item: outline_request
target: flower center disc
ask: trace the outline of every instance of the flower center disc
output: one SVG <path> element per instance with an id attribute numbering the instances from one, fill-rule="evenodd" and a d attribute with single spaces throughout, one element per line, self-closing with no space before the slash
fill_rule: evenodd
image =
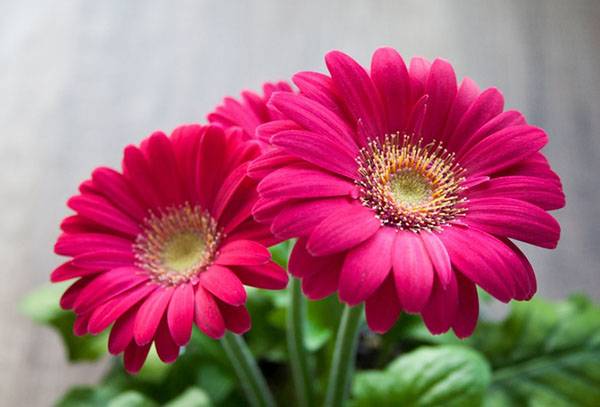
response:
<path id="1" fill-rule="evenodd" d="M 391 175 L 388 182 L 389 184 L 391 195 L 398 204 L 407 207 L 414 207 L 425 203 L 430 200 L 433 192 L 433 188 L 430 181 L 425 177 L 413 169 L 405 169 Z"/>
<path id="2" fill-rule="evenodd" d="M 201 236 L 193 232 L 182 232 L 173 236 L 165 245 L 163 252 L 163 264 L 168 268 L 176 272 L 180 273 L 200 263 L 205 250 L 205 245 Z"/>
<path id="3" fill-rule="evenodd" d="M 159 211 L 159 215 L 152 213 L 144 220 L 143 232 L 139 234 L 133 247 L 138 266 L 148 272 L 153 280 L 165 285 L 174 285 L 191 280 L 210 265 L 214 257 L 222 236 L 218 229 L 216 221 L 205 211 L 198 206 L 193 206 L 186 204 L 176 207 L 170 207 Z"/>
<path id="4" fill-rule="evenodd" d="M 464 170 L 454 162 L 454 155 L 447 152 L 440 143 L 434 142 L 423 146 L 420 140 L 415 144 L 409 135 L 401 137 L 398 133 L 384 137 L 383 141 L 371 140 L 366 147 L 361 150 L 358 160 L 360 178 L 356 181 L 360 188 L 360 199 L 363 204 L 373 209 L 383 224 L 392 225 L 398 228 L 416 231 L 438 229 L 463 213 L 465 199 L 461 195 Z"/>

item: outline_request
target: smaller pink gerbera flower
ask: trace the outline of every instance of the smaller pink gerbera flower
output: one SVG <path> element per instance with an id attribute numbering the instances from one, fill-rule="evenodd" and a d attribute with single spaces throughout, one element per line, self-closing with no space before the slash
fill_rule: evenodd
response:
<path id="1" fill-rule="evenodd" d="M 256 129 L 259 125 L 284 118 L 275 108 L 267 104 L 271 96 L 275 92 L 292 92 L 292 89 L 287 82 L 281 81 L 280 82 L 266 83 L 262 86 L 263 92 L 263 96 L 251 91 L 243 91 L 241 94 L 241 100 L 237 100 L 231 97 L 225 97 L 222 103 L 215 110 L 206 117 L 210 123 L 218 125 L 226 129 L 236 129 L 242 132 L 245 140 L 257 140 L 262 147 L 266 148 L 270 147 L 269 140 L 256 133 Z"/>
<path id="2" fill-rule="evenodd" d="M 214 126 L 189 125 L 177 128 L 170 137 L 158 131 L 142 142 L 140 147 L 129 146 L 124 150 L 123 173 L 107 168 L 99 168 L 80 187 L 80 194 L 69 199 L 68 204 L 77 214 L 65 219 L 61 226 L 63 231 L 55 246 L 55 253 L 73 258 L 53 271 L 51 278 L 54 282 L 78 278 L 61 298 L 61 306 L 78 314 L 73 329 L 77 335 L 96 334 L 112 325 L 108 350 L 115 355 L 124 352 L 125 367 L 130 372 L 137 372 L 143 365 L 152 342 L 163 362 L 172 362 L 179 356 L 179 349 L 190 340 L 193 322 L 208 336 L 219 339 L 227 330 L 240 334 L 250 329 L 250 318 L 245 307 L 246 293 L 243 284 L 270 289 L 281 289 L 287 285 L 287 273 L 272 261 L 266 246 L 275 242 L 268 229 L 252 220 L 250 210 L 257 198 L 255 182 L 246 176 L 248 162 L 259 154 L 256 144 L 242 141 L 240 132 L 229 132 Z"/>
<path id="3" fill-rule="evenodd" d="M 304 71 L 293 76 L 300 93 L 274 93 L 269 103 L 285 117 L 260 126 L 256 132 L 270 138 L 273 148 L 249 165 L 249 175 L 261 179 L 258 190 L 261 197 L 253 210 L 256 219 L 270 224 L 272 232 L 281 239 L 299 237 L 290 259 L 290 272 L 301 279 L 304 293 L 315 300 L 337 292 L 341 300 L 351 306 L 365 302 L 367 323 L 375 332 L 389 331 L 402 311 L 421 315 L 431 333 L 443 333 L 452 328 L 460 338 L 472 334 L 478 314 L 477 285 L 501 301 L 530 299 L 536 291 L 536 280 L 531 265 L 510 238 L 542 247 L 555 248 L 560 237 L 560 226 L 548 211 L 564 207 L 565 200 L 560 180 L 540 150 L 549 140 L 543 130 L 528 124 L 519 111 L 504 111 L 504 99 L 495 87 L 481 91 L 469 77 L 458 84 L 452 65 L 440 58 L 432 62 L 414 57 L 408 66 L 395 50 L 383 47 L 374 53 L 369 72 L 342 52 L 332 51 L 325 57 L 329 75 Z"/>

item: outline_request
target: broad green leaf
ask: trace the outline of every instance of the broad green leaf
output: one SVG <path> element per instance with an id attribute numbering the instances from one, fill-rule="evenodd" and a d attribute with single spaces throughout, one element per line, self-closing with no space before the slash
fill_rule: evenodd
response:
<path id="1" fill-rule="evenodd" d="M 157 403 L 154 402 L 144 395 L 136 391 L 131 390 L 125 392 L 110 400 L 106 407 L 156 407 Z"/>
<path id="2" fill-rule="evenodd" d="M 484 323 L 480 325 L 471 339 L 467 343 L 483 352 L 490 361 L 494 370 L 492 385 L 485 405 L 492 406 L 550 405 L 557 406 L 600 406 L 600 308 L 583 297 L 574 297 L 566 301 L 555 304 L 538 299 L 527 303 L 514 303 L 507 318 L 500 323 Z"/>
<path id="3" fill-rule="evenodd" d="M 167 403 L 164 407 L 207 407 L 211 406 L 211 402 L 207 395 L 204 391 L 197 387 L 191 387 L 181 394 L 181 395 Z"/>
<path id="4" fill-rule="evenodd" d="M 355 407 L 368 406 L 434 406 L 438 405 L 453 406 L 471 406 L 479 404 L 491 380 L 490 367 L 484 358 L 476 351 L 460 346 L 440 346 L 438 347 L 423 347 L 396 359 L 383 371 L 369 371 L 357 373 L 352 391 L 353 398 L 352 403 Z"/>
<path id="5" fill-rule="evenodd" d="M 71 362 L 96 360 L 103 356 L 107 353 L 107 343 L 108 333 L 105 332 L 96 336 L 87 335 L 80 337 L 74 335 L 72 331 L 75 316 L 72 312 L 61 309 L 59 303 L 60 297 L 69 285 L 69 283 L 61 283 L 59 284 L 48 284 L 38 289 L 27 296 L 21 303 L 21 310 L 34 321 L 40 324 L 48 326 L 52 328 L 60 334 L 64 345 L 67 352 L 68 358 Z"/>

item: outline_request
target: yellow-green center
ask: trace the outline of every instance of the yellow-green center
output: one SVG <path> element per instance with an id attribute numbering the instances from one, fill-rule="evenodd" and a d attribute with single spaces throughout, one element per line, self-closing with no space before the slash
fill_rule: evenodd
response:
<path id="1" fill-rule="evenodd" d="M 165 285 L 175 285 L 195 279 L 197 275 L 208 267 L 211 263 L 219 246 L 222 236 L 216 221 L 211 217 L 209 213 L 198 206 L 187 204 L 162 209 L 146 218 L 142 227 L 143 232 L 137 236 L 133 249 L 137 266 L 146 271 L 155 282 Z"/>
<path id="2" fill-rule="evenodd" d="M 162 255 L 162 261 L 165 267 L 177 273 L 183 273 L 199 264 L 204 256 L 206 245 L 203 239 L 199 234 L 192 232 L 182 232 L 171 237 L 165 244 Z"/>
<path id="3" fill-rule="evenodd" d="M 433 191 L 432 185 L 428 178 L 424 177 L 423 175 L 412 169 L 404 169 L 391 175 L 388 183 L 392 197 L 398 204 L 406 208 L 414 207 L 427 202 L 431 199 Z"/>
<path id="4" fill-rule="evenodd" d="M 357 161 L 359 165 L 356 182 L 360 189 L 360 200 L 364 205 L 373 209 L 382 224 L 393 226 L 414 231 L 438 229 L 464 213 L 465 209 L 465 199 L 462 195 L 463 169 L 454 161 L 454 155 L 448 152 L 441 143 L 435 142 L 423 145 L 421 140 L 414 140 L 414 135 L 401 135 L 396 133 L 368 142 L 367 146 L 361 149 Z"/>

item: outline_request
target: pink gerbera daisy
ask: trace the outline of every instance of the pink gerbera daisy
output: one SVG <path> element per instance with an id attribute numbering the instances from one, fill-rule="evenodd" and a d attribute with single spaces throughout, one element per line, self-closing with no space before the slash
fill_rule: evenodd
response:
<path id="1" fill-rule="evenodd" d="M 77 213 L 65 219 L 61 226 L 63 231 L 55 246 L 55 253 L 73 258 L 54 270 L 51 277 L 53 282 L 79 278 L 63 295 L 60 305 L 77 313 L 73 331 L 78 335 L 98 333 L 112 325 L 108 350 L 115 355 L 124 352 L 125 368 L 136 373 L 143 364 L 153 342 L 162 361 L 173 362 L 178 356 L 180 347 L 189 341 L 194 322 L 208 337 L 219 338 L 227 330 L 240 334 L 250 329 L 250 318 L 245 307 L 246 293 L 243 284 L 262 288 L 281 289 L 288 283 L 285 271 L 271 261 L 267 247 L 275 241 L 268 229 L 252 220 L 251 209 L 257 198 L 255 181 L 246 176 L 248 162 L 259 154 L 257 144 L 243 142 L 238 132 L 226 132 L 219 127 L 191 125 L 177 128 L 170 137 L 158 131 L 142 142 L 140 147 L 129 146 L 125 149 L 122 174 L 109 168 L 99 168 L 80 187 L 80 194 L 70 198 L 67 205 Z"/>
<path id="2" fill-rule="evenodd" d="M 403 311 L 421 314 L 429 331 L 439 334 L 452 328 L 460 338 L 472 334 L 478 315 L 477 284 L 500 301 L 527 300 L 536 292 L 536 282 L 531 265 L 510 238 L 553 249 L 559 240 L 560 226 L 546 211 L 561 208 L 565 202 L 560 181 L 540 151 L 548 139 L 543 130 L 527 124 L 523 116 L 515 110 L 503 111 L 503 97 L 495 87 L 482 91 L 467 77 L 458 87 L 453 67 L 443 60 L 412 59 L 408 68 L 396 50 L 381 47 L 373 55 L 370 73 L 348 56 L 335 50 L 325 57 L 330 76 L 312 72 L 300 72 L 293 78 L 301 93 L 275 93 L 270 101 L 287 119 L 259 126 L 258 131 L 269 135 L 275 150 L 251 163 L 249 173 L 262 179 L 254 212 L 256 219 L 270 223 L 272 232 L 280 238 L 301 237 L 291 254 L 290 273 L 302 279 L 305 295 L 317 300 L 338 290 L 340 299 L 351 306 L 365 301 L 367 324 L 376 332 L 387 332 Z"/>
<path id="3" fill-rule="evenodd" d="M 241 95 L 241 100 L 237 100 L 231 97 L 226 97 L 221 105 L 216 108 L 214 112 L 210 113 L 206 118 L 212 123 L 227 129 L 237 129 L 243 133 L 244 140 L 256 140 L 262 147 L 266 149 L 270 147 L 268 138 L 263 138 L 261 134 L 257 134 L 255 130 L 259 125 L 284 118 L 279 112 L 267 103 L 271 96 L 275 92 L 291 92 L 292 89 L 288 83 L 282 81 L 273 83 L 265 83 L 263 86 L 263 96 L 251 91 L 244 91 Z"/>

